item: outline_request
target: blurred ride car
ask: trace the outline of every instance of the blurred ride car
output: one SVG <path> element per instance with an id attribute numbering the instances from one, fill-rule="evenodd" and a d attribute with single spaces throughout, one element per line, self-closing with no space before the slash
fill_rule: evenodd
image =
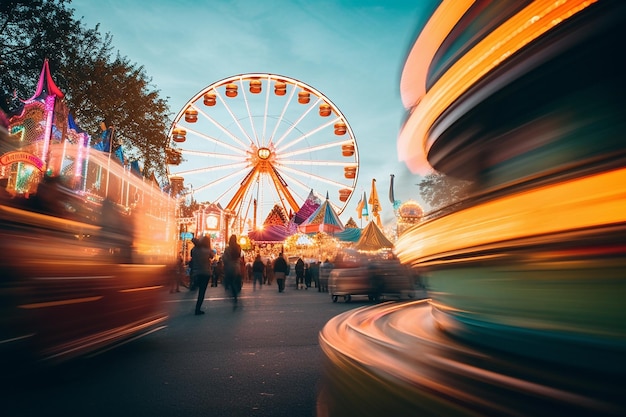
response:
<path id="1" fill-rule="evenodd" d="M 110 169 L 109 179 L 123 185 L 130 196 L 137 195 L 137 203 L 127 204 L 72 188 L 66 177 L 44 178 L 36 194 L 7 196 L 0 201 L 0 362 L 9 375 L 28 366 L 56 363 L 79 356 L 95 353 L 165 327 L 168 311 L 164 299 L 169 278 L 175 266 L 175 200 L 155 186 L 146 183 L 139 177 L 125 175 L 122 165 Z M 89 175 L 97 175 L 99 166 L 106 173 L 106 157 L 99 162 L 97 155 L 91 157 Z"/>
<path id="2" fill-rule="evenodd" d="M 395 259 L 369 260 L 365 265 L 361 264 L 351 268 L 337 268 L 332 270 L 329 277 L 328 290 L 333 302 L 337 302 L 340 296 L 346 302 L 350 302 L 353 296 L 367 296 L 369 300 L 378 302 L 384 298 L 415 299 L 425 297 L 425 290 L 419 273 Z"/>

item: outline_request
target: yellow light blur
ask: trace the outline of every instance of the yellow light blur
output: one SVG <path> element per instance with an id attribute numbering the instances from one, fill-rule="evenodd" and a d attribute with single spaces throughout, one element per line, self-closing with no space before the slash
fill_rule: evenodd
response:
<path id="1" fill-rule="evenodd" d="M 466 253 L 478 250 L 489 245 L 546 234 L 564 232 L 577 229 L 605 226 L 626 222 L 626 190 L 622 187 L 626 182 L 626 167 L 608 172 L 592 175 L 507 196 L 453 213 L 443 218 L 427 222 L 408 231 L 396 242 L 396 253 L 403 263 L 415 264 L 459 251 Z"/>
<path id="2" fill-rule="evenodd" d="M 418 99 L 419 103 L 400 132 L 398 140 L 398 157 L 405 162 L 410 170 L 415 173 L 426 173 L 432 169 L 425 158 L 433 142 L 429 140 L 428 133 L 433 124 L 458 98 L 464 94 L 483 77 L 515 53 L 536 39 L 598 0 L 549 1 L 535 1 L 501 25 L 487 36 L 461 58 L 435 83 L 431 89 Z M 429 37 L 431 33 L 424 31 L 419 37 Z M 441 38 L 440 34 L 436 38 Z"/>

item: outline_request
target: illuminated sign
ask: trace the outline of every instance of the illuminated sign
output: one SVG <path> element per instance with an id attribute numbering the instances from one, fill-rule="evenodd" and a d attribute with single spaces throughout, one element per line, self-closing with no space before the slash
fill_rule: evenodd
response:
<path id="1" fill-rule="evenodd" d="M 19 162 L 25 162 L 30 164 L 34 166 L 39 170 L 43 172 L 44 170 L 44 162 L 40 158 L 33 154 L 27 152 L 21 151 L 13 151 L 6 153 L 0 157 L 0 164 L 4 165 L 8 165 Z"/>

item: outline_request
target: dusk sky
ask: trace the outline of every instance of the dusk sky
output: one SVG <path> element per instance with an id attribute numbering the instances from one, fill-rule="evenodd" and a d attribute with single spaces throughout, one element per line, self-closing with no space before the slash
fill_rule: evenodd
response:
<path id="1" fill-rule="evenodd" d="M 412 199 L 422 204 L 417 185 L 422 178 L 414 175 L 397 159 L 396 140 L 406 112 L 401 103 L 399 89 L 401 72 L 408 52 L 414 41 L 419 27 L 429 16 L 437 1 L 373 1 L 369 0 L 327 1 L 243 0 L 179 1 L 157 0 L 149 2 L 129 0 L 74 0 L 70 6 L 75 9 L 75 16 L 91 28 L 100 23 L 100 32 L 112 34 L 114 48 L 133 62 L 143 65 L 154 86 L 168 102 L 173 115 L 177 114 L 192 97 L 210 84 L 231 76 L 248 73 L 279 74 L 302 81 L 326 95 L 344 114 L 356 136 L 360 163 L 358 181 L 352 197 L 341 218 L 344 223 L 351 217 L 357 219 L 356 207 L 363 192 L 370 194 L 371 182 L 375 177 L 382 206 L 381 216 L 385 227 L 394 219 L 393 208 L 387 197 L 391 173 L 395 175 L 395 197 L 402 202 Z"/>

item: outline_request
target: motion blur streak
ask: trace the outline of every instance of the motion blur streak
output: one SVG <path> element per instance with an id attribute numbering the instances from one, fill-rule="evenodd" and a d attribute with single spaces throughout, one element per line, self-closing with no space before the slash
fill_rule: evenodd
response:
<path id="1" fill-rule="evenodd" d="M 19 193 L 19 183 L 12 189 L 16 193 L 0 199 L 0 263 L 2 270 L 0 281 L 0 358 L 8 374 L 18 376 L 26 369 L 96 353 L 163 328 L 168 317 L 168 310 L 164 302 L 166 287 L 176 259 L 176 239 L 175 200 L 153 183 L 129 172 L 120 164 L 110 161 L 107 156 L 93 150 L 80 178 L 72 175 L 44 176 L 31 194 Z M 49 153 L 53 161 L 76 157 L 76 144 L 51 144 Z M 87 183 L 90 189 L 79 188 Z"/>
<path id="2" fill-rule="evenodd" d="M 589 413 L 618 415 L 625 410 L 610 403 L 620 395 L 618 386 L 598 396 L 594 389 L 598 376 L 591 373 L 583 375 L 574 370 L 545 364 L 540 368 L 532 367 L 530 361 L 511 362 L 508 356 L 495 352 L 477 349 L 461 343 L 437 328 L 431 316 L 428 300 L 388 303 L 347 312 L 332 319 L 320 334 L 320 344 L 326 357 L 323 390 L 319 396 L 318 417 L 355 415 L 372 416 L 390 415 L 397 416 L 432 415 L 458 416 L 501 415 L 519 416 L 542 415 L 541 410 L 550 409 L 554 415 L 579 415 Z M 329 397 L 342 399 L 332 402 Z M 358 383 L 366 379 L 368 384 Z"/>
<path id="3" fill-rule="evenodd" d="M 426 158 L 433 139 L 428 137 L 428 130 L 449 107 L 487 74 L 521 49 L 548 31 L 595 2 L 596 1 L 571 0 L 573 1 L 535 1 L 499 27 L 456 62 L 435 85 L 426 92 L 418 86 L 405 91 L 414 102 L 420 104 L 412 112 L 406 124 L 401 131 L 398 142 L 398 155 L 414 173 L 431 171 Z M 456 1 L 443 2 L 439 10 L 443 11 L 448 8 L 455 10 L 448 18 L 461 17 L 460 12 L 465 11 L 466 5 L 458 5 Z M 421 41 L 431 46 L 428 50 L 436 45 L 431 45 L 432 32 L 424 31 L 424 42 L 419 37 L 416 47 Z M 409 57 L 408 64 L 425 66 L 423 61 L 413 64 Z M 451 25 L 446 25 L 441 28 L 432 28 L 435 32 Z M 413 73 L 404 72 L 408 78 L 412 78 Z M 406 107 L 409 98 L 403 98 Z M 435 39 L 445 39 L 436 35 Z M 419 91 L 423 91 L 423 95 L 418 95 Z"/>
<path id="4" fill-rule="evenodd" d="M 533 245 L 546 235 L 586 229 L 587 234 L 592 228 L 602 228 L 626 224 L 626 189 L 622 188 L 626 181 L 626 167 L 531 190 L 505 196 L 480 205 L 455 212 L 444 219 L 434 220 L 422 225 L 413 233 L 408 233 L 396 246 L 397 253 L 403 263 L 415 264 L 439 257 L 449 256 L 460 250 L 467 252 L 483 250 L 498 244 L 499 248 Z M 535 205 L 536 201 L 541 201 L 541 205 Z"/>
<path id="5" fill-rule="evenodd" d="M 28 304 L 20 305 L 19 308 L 30 309 L 37 308 L 41 308 L 65 305 L 70 304 L 84 303 L 88 302 L 97 301 L 103 297 L 87 297 L 89 298 L 71 299 L 61 301 L 40 303 L 32 304 Z"/>
<path id="6" fill-rule="evenodd" d="M 120 290 L 119 292 L 123 293 L 128 292 L 148 291 L 152 290 L 161 289 L 165 286 L 160 285 L 159 286 L 155 286 L 136 288 Z"/>
<path id="7" fill-rule="evenodd" d="M 469 416 L 626 416 L 626 309 L 623 302 L 626 291 L 626 113 L 626 62 L 620 55 L 626 35 L 626 2 L 609 0 L 587 1 L 479 0 L 471 3 L 444 1 L 418 36 L 402 73 L 402 99 L 409 113 L 398 140 L 398 154 L 412 171 L 431 172 L 468 185 L 461 194 L 443 186 L 433 191 L 453 194 L 446 206 L 438 207 L 400 235 L 394 250 L 401 261 L 418 271 L 427 288 L 428 302 L 380 305 L 347 313 L 332 320 L 319 335 L 325 359 L 324 378 L 326 385 L 319 398 L 320 415 Z"/>

